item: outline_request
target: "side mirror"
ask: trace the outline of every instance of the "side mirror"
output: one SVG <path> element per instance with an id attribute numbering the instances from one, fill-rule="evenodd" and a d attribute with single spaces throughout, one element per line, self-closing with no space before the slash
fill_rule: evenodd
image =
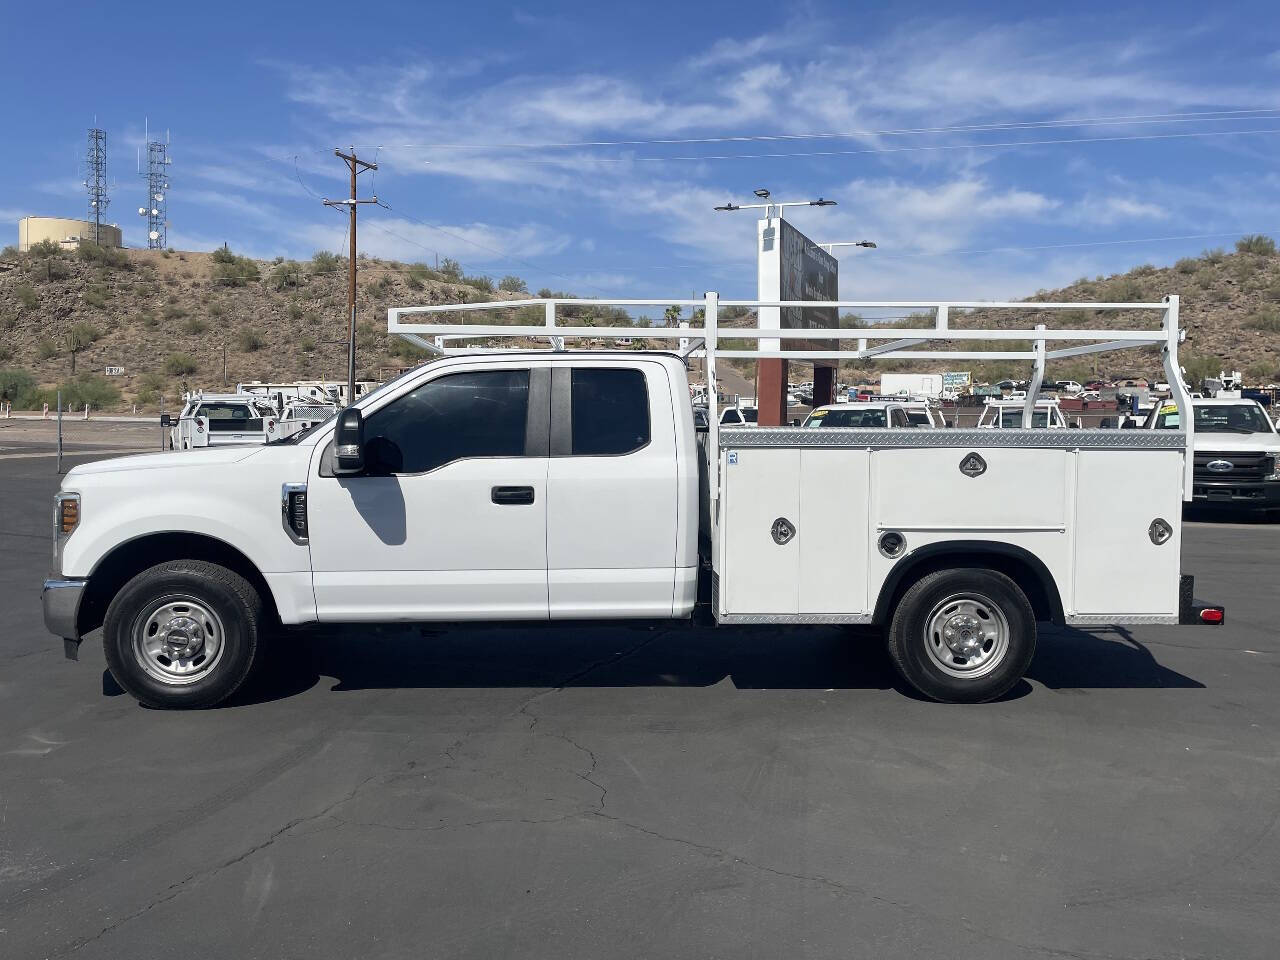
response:
<path id="1" fill-rule="evenodd" d="M 362 412 L 358 408 L 348 407 L 339 414 L 335 432 L 333 460 L 333 473 L 338 476 L 359 474 L 364 471 L 364 440 Z"/>
<path id="2" fill-rule="evenodd" d="M 172 426 L 172 420 L 171 415 L 167 413 L 160 414 L 160 426 L 163 428 L 168 428 Z"/>

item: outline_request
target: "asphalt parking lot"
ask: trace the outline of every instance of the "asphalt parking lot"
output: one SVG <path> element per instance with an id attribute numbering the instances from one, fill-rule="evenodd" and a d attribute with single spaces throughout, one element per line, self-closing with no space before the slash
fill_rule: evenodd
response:
<path id="1" fill-rule="evenodd" d="M 96 636 L 70 664 L 40 621 L 39 584 L 49 562 L 49 503 L 57 481 L 49 457 L 0 459 L 0 957 L 37 957 L 922 957 L 1275 957 L 1280 896 L 1280 641 L 1275 587 L 1280 525 L 1196 523 L 1187 528 L 1183 567 L 1197 576 L 1197 594 L 1228 605 L 1225 627 L 1045 630 L 1027 681 L 1000 703 L 969 707 L 931 705 L 904 694 L 872 638 L 831 628 L 704 629 L 584 625 L 510 629 L 322 629 L 286 636 L 268 668 L 224 709 L 179 714 L 143 709 L 109 682 Z"/>

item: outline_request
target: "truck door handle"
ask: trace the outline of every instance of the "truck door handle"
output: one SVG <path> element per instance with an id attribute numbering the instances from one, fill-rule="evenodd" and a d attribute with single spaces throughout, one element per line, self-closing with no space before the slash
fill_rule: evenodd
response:
<path id="1" fill-rule="evenodd" d="M 491 499 L 493 503 L 501 505 L 526 505 L 533 504 L 535 499 L 533 486 L 494 486 L 491 490 Z"/>

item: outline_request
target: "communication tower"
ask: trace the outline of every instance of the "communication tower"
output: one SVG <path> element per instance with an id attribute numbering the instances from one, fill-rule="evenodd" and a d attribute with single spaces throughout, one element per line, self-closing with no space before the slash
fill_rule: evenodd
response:
<path id="1" fill-rule="evenodd" d="M 139 215 L 146 217 L 148 222 L 148 249 L 165 249 L 167 245 L 167 228 L 169 224 L 167 216 L 167 199 L 169 187 L 169 165 L 172 161 L 168 154 L 168 137 L 164 140 L 148 141 L 146 146 L 148 155 L 147 170 L 145 176 L 148 184 L 147 205 L 138 209 Z"/>
<path id="2" fill-rule="evenodd" d="M 93 225 L 92 239 L 95 244 L 102 244 L 101 229 L 104 212 L 109 204 L 105 175 L 106 161 L 106 131 L 95 127 L 88 130 L 85 162 L 86 172 L 85 185 L 88 197 L 88 219 Z"/>

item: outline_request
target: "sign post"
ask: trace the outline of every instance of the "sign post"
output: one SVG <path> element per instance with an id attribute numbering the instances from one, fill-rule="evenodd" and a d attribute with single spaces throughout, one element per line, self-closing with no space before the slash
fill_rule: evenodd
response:
<path id="1" fill-rule="evenodd" d="M 778 215 L 758 220 L 758 300 L 781 300 L 838 301 L 838 260 Z M 758 360 L 757 420 L 762 427 L 787 424 L 788 360 L 770 358 Z M 759 326 L 763 329 L 838 328 L 838 311 L 834 308 L 759 308 Z M 815 360 L 813 406 L 834 402 L 835 364 Z M 823 340 L 819 346 L 809 341 L 788 340 L 788 347 L 795 349 L 821 349 L 830 342 Z M 783 350 L 780 339 L 760 338 L 760 351 Z"/>

